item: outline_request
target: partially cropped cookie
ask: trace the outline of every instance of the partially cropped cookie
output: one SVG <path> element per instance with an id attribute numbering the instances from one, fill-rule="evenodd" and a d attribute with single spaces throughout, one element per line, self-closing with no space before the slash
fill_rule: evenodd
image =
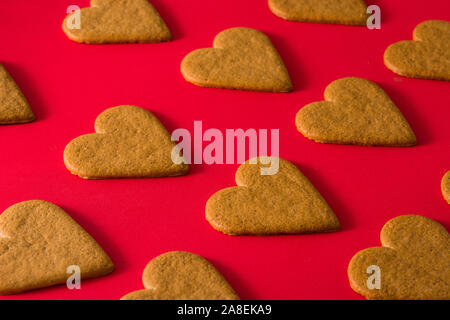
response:
<path id="1" fill-rule="evenodd" d="M 352 289 L 369 299 L 400 300 L 450 299 L 450 236 L 443 226 L 431 219 L 417 215 L 407 215 L 397 217 L 387 222 L 381 232 L 381 241 L 382 247 L 374 247 L 362 250 L 351 259 L 348 269 L 348 275 Z"/>
<path id="2" fill-rule="evenodd" d="M 441 186 L 442 193 L 445 200 L 450 204 L 450 171 L 448 171 L 444 176 L 442 179 Z"/>
<path id="3" fill-rule="evenodd" d="M 414 28 L 413 37 L 413 41 L 400 41 L 389 46 L 384 53 L 384 64 L 391 70 L 396 73 L 407 77 L 429 79 L 450 81 L 450 22 L 438 20 L 430 20 L 421 23 Z"/>
<path id="4" fill-rule="evenodd" d="M 10 124 L 25 123 L 33 121 L 35 117 L 26 99 L 21 91 L 10 75 L 0 63 L 0 124 Z"/>
<path id="5" fill-rule="evenodd" d="M 365 25 L 368 17 L 367 12 L 367 6 L 363 0 L 268 0 L 270 10 L 277 16 L 287 20 L 335 24 L 356 25 Z"/>
<path id="6" fill-rule="evenodd" d="M 410 126 L 394 103 L 384 91 L 376 83 L 360 78 L 350 77 L 340 79 L 333 82 L 326 88 L 324 93 L 325 101 L 315 102 L 305 106 L 297 112 L 295 123 L 299 132 L 309 139 L 323 143 L 346 144 L 373 146 L 416 146 L 416 138 Z"/>
<path id="7" fill-rule="evenodd" d="M 172 154 L 176 145 L 171 139 L 170 135 L 156 117 L 149 111 L 136 106 L 124 105 L 108 109 L 99 115 L 95 122 L 95 134 L 87 134 L 74 139 L 66 147 L 64 153 L 64 162 L 68 170 L 74 174 L 87 179 L 120 178 L 135 178 L 154 177 L 175 176 L 187 174 L 189 170 L 188 164 L 177 164 L 172 161 Z"/>
<path id="8" fill-rule="evenodd" d="M 109 257 L 91 236 L 78 225 L 70 216 L 57 206 L 48 202 L 37 200 L 18 203 L 10 207 L 0 215 L 0 294 L 13 294 L 33 289 L 46 287 L 65 283 L 70 275 L 67 271 L 68 266 L 79 266 L 82 280 L 105 275 L 113 271 L 114 267 Z"/>
<path id="9" fill-rule="evenodd" d="M 162 18 L 152 5 L 146 0 L 91 0 L 91 7 L 82 9 L 78 12 L 71 13 L 64 19 L 62 28 L 69 39 L 82 43 L 94 44 L 115 43 L 149 43 L 167 41 L 171 40 L 171 33 Z M 80 14 L 80 28 L 73 27 L 71 21 L 76 14 Z"/>
<path id="10" fill-rule="evenodd" d="M 205 259 L 197 255 L 187 252 L 177 251 L 173 251 L 161 255 L 151 260 L 145 268 L 143 274 L 143 284 L 146 289 L 132 292 L 124 296 L 121 300 L 239 300 L 239 298 L 232 288 L 214 266 Z"/>
<path id="11" fill-rule="evenodd" d="M 245 90 L 277 92 L 287 92 L 292 91 L 292 84 L 287 70 L 281 58 L 268 37 L 263 33 L 254 29 L 238 27 L 222 31 L 215 37 L 212 48 L 198 49 L 188 54 L 181 63 L 181 73 L 186 80 L 198 86 Z"/>
<path id="12" fill-rule="evenodd" d="M 338 231 L 341 225 L 331 209 L 323 198 L 306 177 L 291 163 L 285 160 L 271 157 L 261 157 L 246 161 L 238 168 L 235 178 L 237 186 L 220 190 L 210 197 L 206 205 L 206 218 L 214 229 L 229 235 L 261 235 L 294 234 Z M 275 167 L 278 162 L 278 170 L 274 170 L 271 174 L 262 174 L 261 168 Z"/>

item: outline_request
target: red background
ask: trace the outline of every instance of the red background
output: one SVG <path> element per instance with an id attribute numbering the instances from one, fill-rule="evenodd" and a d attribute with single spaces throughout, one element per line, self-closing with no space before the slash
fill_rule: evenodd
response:
<path id="1" fill-rule="evenodd" d="M 419 22 L 430 19 L 449 19 L 450 1 L 403 1 L 371 0 L 366 3 L 380 5 L 382 12 L 382 29 L 290 22 L 278 18 L 269 11 L 266 0 L 191 1 L 179 0 L 151 0 L 173 33 L 174 41 L 160 44 L 84 45 L 70 41 L 62 32 L 61 25 L 68 5 L 90 6 L 88 0 L 17 0 L 0 2 L 0 60 L 22 89 L 37 117 L 33 124 L 0 126 L 0 212 L 19 201 L 38 199 L 50 201 L 62 207 L 96 239 L 114 261 L 116 269 L 111 275 L 82 282 L 82 289 L 69 291 L 64 285 L 1 298 L 6 299 L 117 299 L 130 291 L 142 289 L 141 274 L 146 263 L 155 256 L 170 250 L 186 250 L 202 255 L 213 263 L 243 299 L 361 299 L 350 287 L 346 272 L 349 260 L 358 250 L 379 244 L 379 231 L 386 221 L 401 214 L 420 214 L 435 219 L 450 228 L 449 206 L 442 198 L 440 184 L 443 174 L 450 169 L 449 82 L 402 78 L 383 66 L 383 52 L 390 43 L 411 38 L 413 29 Z M 215 231 L 204 218 L 205 201 L 217 190 L 234 185 L 234 173 L 239 165 L 193 165 L 189 176 L 172 178 L 87 181 L 70 174 L 64 166 L 62 156 L 65 145 L 73 138 L 93 131 L 94 119 L 106 108 L 123 104 L 134 104 L 153 111 L 168 129 L 187 128 L 192 132 L 194 120 L 203 120 L 203 129 L 280 128 L 280 156 L 294 162 L 324 196 L 341 222 L 342 231 L 329 234 L 258 237 L 230 237 Z M 295 114 L 305 104 L 322 99 L 324 88 L 332 81 L 345 76 L 358 76 L 377 82 L 392 98 L 411 125 L 418 138 L 418 146 L 411 148 L 391 148 L 327 145 L 311 142 L 296 131 L 294 123 Z M 198 48 L 211 46 L 214 36 L 223 29 L 244 25 L 263 31 L 270 37 L 289 70 L 294 87 L 294 93 L 279 94 L 213 89 L 197 87 L 185 81 L 179 71 L 180 62 L 187 53 Z"/>

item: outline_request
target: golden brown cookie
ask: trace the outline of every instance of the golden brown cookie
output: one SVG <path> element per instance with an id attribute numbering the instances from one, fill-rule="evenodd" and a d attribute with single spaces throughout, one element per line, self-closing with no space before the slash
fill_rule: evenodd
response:
<path id="1" fill-rule="evenodd" d="M 441 188 L 444 199 L 450 204 L 450 171 L 448 171 L 444 176 L 441 183 Z"/>
<path id="2" fill-rule="evenodd" d="M 269 0 L 269 9 L 277 16 L 287 20 L 336 24 L 355 25 L 365 25 L 368 17 L 367 12 L 367 7 L 363 0 Z"/>
<path id="3" fill-rule="evenodd" d="M 221 32 L 215 37 L 212 48 L 198 49 L 188 54 L 181 63 L 181 72 L 186 80 L 198 86 L 246 90 L 277 92 L 287 92 L 292 91 L 292 84 L 286 68 L 281 58 L 268 37 L 263 33 L 254 29 L 238 27 L 225 30 Z"/>
<path id="4" fill-rule="evenodd" d="M 260 167 L 267 167 L 267 159 L 278 159 L 269 157 L 260 157 L 257 164 L 256 159 L 248 160 L 238 168 L 235 178 L 237 186 L 220 190 L 210 197 L 206 205 L 206 218 L 215 229 L 228 235 L 257 235 L 294 234 L 320 232 L 329 232 L 338 230 L 340 225 L 338 220 L 326 202 L 306 177 L 291 163 L 279 158 L 279 170 L 274 174 L 262 176 Z M 261 159 L 266 159 L 261 163 Z"/>
<path id="5" fill-rule="evenodd" d="M 299 132 L 309 139 L 323 143 L 350 144 L 372 146 L 416 146 L 416 138 L 408 123 L 390 98 L 379 86 L 372 82 L 361 78 L 350 77 L 340 79 L 333 82 L 326 88 L 324 93 L 325 101 L 315 102 L 304 107 L 297 113 L 295 122 Z"/>
<path id="6" fill-rule="evenodd" d="M 395 73 L 408 77 L 450 81 L 450 22 L 437 20 L 431 20 L 420 23 L 414 30 L 413 37 L 413 41 L 400 41 L 389 46 L 384 53 L 384 62 L 387 67 Z"/>
<path id="7" fill-rule="evenodd" d="M 0 63 L 0 124 L 10 124 L 25 123 L 33 121 L 35 117 L 26 99 L 17 85 L 4 67 Z"/>
<path id="8" fill-rule="evenodd" d="M 34 200 L 18 203 L 10 207 L 0 215 L 0 294 L 11 294 L 33 289 L 66 283 L 70 275 L 66 272 L 69 266 L 75 265 L 80 268 L 82 280 L 105 275 L 113 271 L 114 267 L 109 257 L 91 236 L 76 223 L 70 216 L 57 206 L 46 201 Z"/>
<path id="9" fill-rule="evenodd" d="M 117 43 L 149 43 L 167 41 L 171 40 L 171 33 L 163 20 L 151 4 L 146 0 L 91 0 L 91 7 L 80 9 L 81 19 L 80 29 L 73 28 L 69 28 L 68 23 L 75 13 L 71 13 L 64 19 L 62 27 L 68 38 L 76 42 L 92 44 Z"/>
<path id="10" fill-rule="evenodd" d="M 444 227 L 433 220 L 417 215 L 403 215 L 395 218 L 387 222 L 381 232 L 381 241 L 382 247 L 374 247 L 362 250 L 352 258 L 348 268 L 348 274 L 351 287 L 358 293 L 369 299 L 410 299 L 414 300 L 431 299 L 450 299 L 450 274 L 448 270 L 450 263 L 450 236 Z M 373 279 L 368 278 L 375 274 L 370 268 L 379 268 L 379 288 L 371 286 Z"/>
<path id="11" fill-rule="evenodd" d="M 171 141 L 171 136 L 160 122 L 151 112 L 136 106 L 125 105 L 111 108 L 101 113 L 95 121 L 95 134 L 88 134 L 76 138 L 67 145 L 64 152 L 64 162 L 68 170 L 74 174 L 87 179 L 156 177 L 175 176 L 187 174 L 189 170 L 188 164 L 176 164 L 172 161 L 171 154 L 176 144 Z"/>
<path id="12" fill-rule="evenodd" d="M 177 251 L 173 251 L 161 255 L 151 260 L 145 268 L 143 274 L 143 284 L 146 289 L 132 292 L 121 298 L 121 300 L 238 300 L 239 298 L 235 292 L 219 272 L 205 259 L 197 255 L 187 252 Z"/>

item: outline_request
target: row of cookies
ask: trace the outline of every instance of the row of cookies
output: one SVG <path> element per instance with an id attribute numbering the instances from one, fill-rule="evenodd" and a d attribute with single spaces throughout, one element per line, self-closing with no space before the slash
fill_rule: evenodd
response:
<path id="1" fill-rule="evenodd" d="M 114 266 L 110 258 L 101 248 L 70 216 L 57 206 L 46 201 L 34 200 L 15 204 L 0 215 L 0 294 L 10 294 L 64 283 L 68 280 L 67 269 L 74 266 L 80 269 L 82 280 L 102 276 L 113 271 Z M 294 234 L 337 231 L 340 227 L 338 220 L 330 208 L 306 177 L 290 162 L 280 159 L 280 171 L 274 175 L 259 175 L 262 163 L 248 161 L 240 166 L 236 174 L 237 187 L 223 189 L 214 194 L 206 203 L 206 218 L 215 229 L 231 235 L 244 235 Z M 450 260 L 450 237 L 445 228 L 435 221 L 419 215 L 404 215 L 388 221 L 381 231 L 381 247 L 368 248 L 357 253 L 351 260 L 348 267 L 348 276 L 352 289 L 370 299 L 450 299 L 448 264 Z M 199 256 L 185 252 L 169 252 L 150 261 L 143 273 L 144 290 L 139 290 L 126 295 L 122 299 L 127 300 L 152 299 L 238 299 L 237 294 L 211 264 Z M 367 286 L 367 271 L 369 266 L 377 266 L 382 271 L 383 285 L 376 290 Z"/>
<path id="2" fill-rule="evenodd" d="M 279 92 L 288 92 L 292 90 L 292 85 L 287 71 L 281 59 L 267 36 L 260 32 L 249 28 L 231 28 L 220 33 L 214 38 L 213 49 L 201 49 L 193 51 L 185 57 L 181 65 L 181 71 L 186 80 L 200 86 Z M 70 39 L 82 43 L 146 43 L 168 41 L 172 38 L 169 29 L 155 8 L 146 0 L 91 0 L 91 6 L 69 14 L 63 22 L 63 30 Z M 431 20 L 419 24 L 413 31 L 413 41 L 403 41 L 390 45 L 386 50 L 384 56 L 385 65 L 395 73 L 409 77 L 444 80 L 450 80 L 450 25 L 447 21 Z M 365 26 L 368 18 L 367 7 L 363 0 L 343 0 L 327 1 L 305 0 L 269 0 L 269 8 L 275 15 L 288 20 L 356 25 Z M 73 20 L 82 18 L 78 27 L 73 25 Z"/>

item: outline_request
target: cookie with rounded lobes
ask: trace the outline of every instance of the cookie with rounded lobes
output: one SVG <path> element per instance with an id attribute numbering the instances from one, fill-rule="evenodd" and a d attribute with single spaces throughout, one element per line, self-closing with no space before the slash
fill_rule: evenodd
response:
<path id="1" fill-rule="evenodd" d="M 384 62 L 387 68 L 396 73 L 407 77 L 450 81 L 450 22 L 438 20 L 428 20 L 417 25 L 413 32 L 413 40 L 401 41 L 393 44 L 388 47 L 384 54 Z"/>
<path id="2" fill-rule="evenodd" d="M 364 79 L 353 77 L 338 79 L 327 86 L 324 93 L 325 101 L 315 102 L 304 107 L 297 113 L 295 121 L 297 129 L 307 138 L 322 143 L 347 144 L 371 146 L 392 146 L 403 147 L 416 145 L 416 138 L 408 123 L 391 99 L 379 86 L 372 82 Z"/>
<path id="3" fill-rule="evenodd" d="M 143 282 L 145 289 L 132 292 L 121 298 L 121 300 L 239 300 L 239 298 L 232 288 L 214 266 L 205 259 L 195 254 L 181 251 L 173 251 L 162 254 L 150 261 L 143 271 Z"/>
<path id="4" fill-rule="evenodd" d="M 394 218 L 386 223 L 381 232 L 381 241 L 382 247 L 374 247 L 362 250 L 351 259 L 348 269 L 348 275 L 352 289 L 369 299 L 410 300 L 441 299 L 450 299 L 450 273 L 448 269 L 450 262 L 450 236 L 443 226 L 431 219 L 417 215 L 405 215 Z M 368 279 L 371 275 L 367 268 L 371 267 L 380 271 L 376 276 L 380 279 L 378 287 L 373 287 L 372 280 Z"/>
<path id="5" fill-rule="evenodd" d="M 323 23 L 352 25 L 366 25 L 368 16 L 367 12 L 367 6 L 363 0 L 268 0 L 270 10 L 277 16 L 286 20 Z"/>
<path id="6" fill-rule="evenodd" d="M 188 174 L 189 168 L 187 164 L 175 164 L 172 160 L 172 153 L 177 145 L 171 140 L 171 136 L 155 116 L 151 112 L 136 106 L 124 105 L 107 109 L 98 116 L 95 122 L 95 134 L 88 134 L 76 138 L 67 145 L 64 152 L 64 162 L 68 170 L 72 173 L 86 179 L 127 178 L 162 177 Z"/>
<path id="7" fill-rule="evenodd" d="M 94 44 L 117 43 L 150 43 L 167 41 L 171 40 L 171 33 L 162 18 L 152 5 L 146 0 L 91 0 L 91 7 L 82 9 L 78 12 L 71 13 L 64 19 L 62 28 L 69 39 L 81 43 Z M 75 14 L 80 14 L 80 28 L 70 28 L 68 24 Z"/>
<path id="8" fill-rule="evenodd" d="M 338 220 L 331 209 L 323 198 L 306 177 L 291 163 L 285 160 L 272 157 L 259 157 L 247 161 L 238 168 L 235 178 L 237 186 L 220 190 L 210 197 L 206 204 L 206 218 L 214 229 L 229 235 L 267 235 L 312 233 L 337 231 L 341 227 Z M 278 162 L 278 173 L 261 175 L 261 167 L 267 168 L 269 163 L 273 164 L 273 160 Z"/>
<path id="9" fill-rule="evenodd" d="M 49 202 L 38 200 L 33 200 L 15 204 L 4 211 L 0 216 L 0 294 L 12 294 L 34 289 L 52 286 L 65 283 L 70 275 L 66 272 L 68 267 L 74 265 L 80 268 L 82 280 L 105 275 L 113 271 L 114 266 L 109 257 L 91 236 L 66 213 L 59 207 Z"/>
<path id="10" fill-rule="evenodd" d="M 441 190 L 444 198 L 450 205 L 450 171 L 449 171 L 443 176 L 441 184 Z"/>
<path id="11" fill-rule="evenodd" d="M 232 89 L 277 92 L 292 92 L 292 84 L 287 70 L 281 58 L 268 37 L 263 33 L 254 29 L 238 27 L 222 31 L 215 37 L 212 48 L 198 49 L 188 54 L 181 63 L 181 73 L 186 80 L 198 86 Z"/>
<path id="12" fill-rule="evenodd" d="M 26 99 L 21 91 L 10 75 L 0 63 L 0 124 L 11 124 L 26 123 L 34 121 L 35 117 Z"/>

